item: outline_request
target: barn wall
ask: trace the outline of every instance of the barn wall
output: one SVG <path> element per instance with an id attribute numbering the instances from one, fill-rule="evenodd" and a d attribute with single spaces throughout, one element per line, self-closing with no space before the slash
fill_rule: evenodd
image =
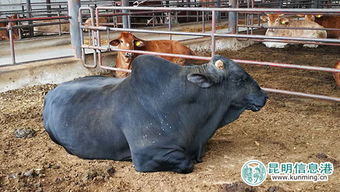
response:
<path id="1" fill-rule="evenodd" d="M 1 0 L 0 3 L 0 11 L 18 10 L 21 10 L 21 6 L 1 6 L 4 4 L 15 4 L 26 3 L 26 0 Z M 46 0 L 31 0 L 31 3 L 46 2 Z M 58 0 L 51 0 L 51 2 L 61 2 Z M 67 2 L 66 0 L 64 1 Z"/>
<path id="2" fill-rule="evenodd" d="M 37 85 L 48 84 L 58 84 L 63 82 L 68 81 L 81 77 L 100 74 L 106 71 L 99 69 L 91 69 L 85 68 L 82 64 L 80 60 L 70 57 L 72 58 L 65 58 L 50 60 L 29 63 L 25 64 L 3 67 L 0 68 L 0 92 L 4 92 L 10 90 Z M 109 54 L 105 56 L 104 61 L 108 60 L 115 61 L 113 54 Z M 86 57 L 90 65 L 93 60 L 90 55 Z"/>

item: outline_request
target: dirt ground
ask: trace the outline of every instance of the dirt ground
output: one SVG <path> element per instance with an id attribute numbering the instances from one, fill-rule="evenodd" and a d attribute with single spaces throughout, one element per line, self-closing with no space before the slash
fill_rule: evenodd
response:
<path id="1" fill-rule="evenodd" d="M 43 128 L 41 113 L 44 94 L 56 85 L 43 85 L 0 93 L 0 191 L 174 191 L 269 191 L 273 192 L 296 191 L 340 191 L 340 103 L 316 100 L 273 94 L 269 94 L 270 98 L 266 106 L 260 111 L 255 113 L 248 111 L 244 112 L 238 120 L 220 129 L 209 142 L 208 149 L 202 163 L 196 164 L 193 173 L 187 174 L 178 174 L 169 172 L 149 173 L 139 173 L 134 170 L 131 162 L 120 162 L 100 160 L 83 160 L 68 154 L 63 148 L 52 142 Z M 268 178 L 261 186 L 252 188 L 242 184 L 240 174 L 241 167 L 247 160 L 256 159 L 266 163 L 273 161 L 280 162 L 322 162 L 329 161 L 334 163 L 335 169 L 328 182 L 273 182 Z M 250 74 L 264 87 L 323 94 L 340 97 L 340 89 L 336 87 L 331 74 L 327 73 L 268 67 L 243 65 Z M 268 49 L 261 44 L 257 44 L 236 52 L 225 52 L 220 54 L 237 59 L 252 59 L 268 61 L 330 67 L 334 65 L 336 60 L 340 60 L 340 47 L 320 47 L 316 49 L 310 49 L 294 46 L 284 49 Z M 29 138 L 17 138 L 15 132 L 19 128 L 33 129 L 36 133 Z"/>

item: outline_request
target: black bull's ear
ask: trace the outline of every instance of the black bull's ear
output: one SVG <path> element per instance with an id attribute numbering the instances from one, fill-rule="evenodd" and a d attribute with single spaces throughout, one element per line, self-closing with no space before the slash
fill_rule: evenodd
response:
<path id="1" fill-rule="evenodd" d="M 213 85 L 214 83 L 209 77 L 204 74 L 196 73 L 191 73 L 187 75 L 187 77 L 188 81 L 189 81 L 203 88 L 207 88 Z"/>
<path id="2" fill-rule="evenodd" d="M 213 64 L 208 64 L 206 67 L 205 72 L 199 72 L 189 73 L 187 76 L 187 80 L 203 88 L 208 88 L 215 84 L 217 84 L 221 82 L 224 78 L 226 75 L 226 71 L 228 71 L 224 68 L 224 64 L 222 60 L 218 60 Z"/>

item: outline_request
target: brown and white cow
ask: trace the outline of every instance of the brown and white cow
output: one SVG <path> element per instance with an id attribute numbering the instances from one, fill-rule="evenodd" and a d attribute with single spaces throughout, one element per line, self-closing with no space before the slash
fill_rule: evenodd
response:
<path id="1" fill-rule="evenodd" d="M 292 27 L 325 28 L 315 22 L 310 20 L 298 20 L 290 19 L 285 17 L 284 18 L 282 14 L 268 14 L 265 16 L 261 16 L 262 20 L 267 22 L 268 23 L 268 27 Z M 267 29 L 266 34 L 264 35 L 269 36 L 292 37 L 317 38 L 327 38 L 327 34 L 326 30 L 300 30 L 294 29 Z M 267 42 L 263 42 L 267 47 L 282 48 L 283 48 L 289 43 Z M 308 44 L 305 44 L 304 47 L 310 47 L 315 48 L 319 45 Z"/>
<path id="2" fill-rule="evenodd" d="M 119 49 L 138 50 L 150 51 L 155 52 L 168 53 L 188 55 L 194 55 L 193 51 L 179 42 L 174 40 L 143 40 L 135 36 L 131 33 L 127 32 L 122 32 L 119 37 L 111 41 L 110 45 L 114 46 L 118 46 Z M 132 68 L 131 64 L 134 58 L 142 54 L 123 52 L 118 52 L 116 62 L 116 67 L 124 69 L 130 69 Z M 162 58 L 181 65 L 185 65 L 187 60 L 183 58 L 164 56 L 160 56 Z M 125 77 L 129 74 L 126 72 L 121 72 L 117 71 L 115 74 L 116 77 Z"/>
<path id="3" fill-rule="evenodd" d="M 9 40 L 9 35 L 7 30 L 0 30 L 0 40 Z M 14 29 L 12 30 L 13 32 L 13 39 L 15 39 L 15 40 L 19 39 L 18 29 Z M 12 26 L 14 26 L 17 24 L 14 22 L 7 22 L 5 23 L 0 23 L 0 27 L 8 27 L 9 23 L 11 23 Z M 16 14 L 12 16 L 8 16 L 7 19 L 18 19 L 18 17 Z"/>
<path id="4" fill-rule="evenodd" d="M 335 28 L 340 29 L 340 16 L 326 15 L 305 15 L 305 20 L 314 21 L 322 26 L 326 28 Z M 327 32 L 327 37 L 330 38 L 336 38 L 340 39 L 340 31 L 330 30 L 328 31 Z M 300 14 L 299 16 L 301 16 Z"/>
<path id="5" fill-rule="evenodd" d="M 340 87 L 340 73 L 333 73 L 333 76 L 338 87 Z M 340 60 L 335 66 L 334 68 L 339 69 L 340 69 Z"/>

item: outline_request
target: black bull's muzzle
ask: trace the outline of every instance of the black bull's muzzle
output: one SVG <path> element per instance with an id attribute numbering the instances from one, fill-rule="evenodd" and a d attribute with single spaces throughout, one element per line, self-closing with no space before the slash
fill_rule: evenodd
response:
<path id="1" fill-rule="evenodd" d="M 251 95 L 246 98 L 247 100 L 248 106 L 247 104 L 246 109 L 251 110 L 255 112 L 260 110 L 266 103 L 268 98 L 267 94 L 263 91 L 261 89 L 261 93 L 258 95 Z"/>

